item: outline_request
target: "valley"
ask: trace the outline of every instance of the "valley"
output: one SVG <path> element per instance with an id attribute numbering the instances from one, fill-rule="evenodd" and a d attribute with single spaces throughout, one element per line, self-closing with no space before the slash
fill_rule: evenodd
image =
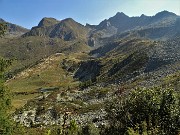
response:
<path id="1" fill-rule="evenodd" d="M 179 118 L 180 110 L 179 106 L 180 100 L 180 25 L 180 16 L 168 11 L 162 11 L 153 16 L 146 16 L 143 14 L 138 17 L 131 17 L 119 12 L 114 16 L 104 20 L 98 25 L 91 25 L 89 24 L 83 25 L 70 18 L 65 19 L 60 21 L 53 18 L 43 18 L 38 25 L 29 30 L 14 24 L 8 23 L 8 30 L 4 37 L 0 38 L 0 57 L 11 60 L 11 66 L 8 67 L 4 74 L 6 80 L 5 85 L 11 94 L 12 105 L 9 111 L 11 117 L 15 123 L 21 125 L 25 135 L 35 134 L 40 135 L 46 134 L 47 130 L 52 131 L 53 135 L 60 134 L 60 129 L 69 132 L 69 128 L 74 120 L 78 126 L 83 128 L 92 124 L 94 129 L 100 134 L 100 129 L 103 135 L 108 130 L 107 134 L 115 133 L 115 128 L 120 132 L 125 133 L 123 124 L 113 127 L 111 122 L 115 119 L 125 118 L 123 122 L 130 126 L 125 128 L 129 132 L 129 127 L 135 129 L 136 126 L 142 126 L 135 118 L 131 120 L 138 123 L 135 127 L 125 121 L 134 116 L 135 116 L 133 108 L 133 102 L 135 107 L 139 105 L 151 107 L 151 103 L 158 106 L 154 112 L 152 112 L 152 116 L 160 118 L 155 114 L 162 102 L 169 102 L 161 97 L 168 95 L 173 96 L 169 103 L 173 102 L 170 107 L 174 107 L 177 113 L 172 116 L 177 125 L 173 131 L 179 133 Z M 119 109 L 121 106 L 124 110 L 113 112 L 113 110 Z M 151 112 L 149 108 L 140 111 Z M 169 94 L 172 90 L 175 94 Z M 137 99 L 138 91 L 140 96 Z M 148 130 L 155 132 L 155 129 Z M 170 133 L 163 130 L 163 133 Z M 0 22 L 5 22 L 2 18 Z M 140 101 L 146 102 L 141 104 Z M 145 117 L 141 122 L 145 121 Z M 120 125 L 121 129 L 117 128 Z M 126 112 L 128 117 L 125 116 Z"/>

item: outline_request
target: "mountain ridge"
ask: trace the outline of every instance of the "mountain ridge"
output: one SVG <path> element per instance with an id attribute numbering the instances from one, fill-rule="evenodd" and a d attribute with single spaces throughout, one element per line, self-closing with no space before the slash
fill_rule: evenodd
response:
<path id="1" fill-rule="evenodd" d="M 179 17 L 179 16 L 171 12 L 166 11 L 162 11 L 158 13 L 153 16 L 144 16 L 146 15 L 142 16 L 142 15 L 140 16 L 130 17 L 121 12 L 119 12 L 114 16 L 108 19 L 109 22 L 110 20 L 110 22 L 114 20 L 116 20 L 118 22 L 124 21 L 126 22 L 133 21 L 131 22 L 136 23 L 137 27 L 139 24 L 140 26 L 142 22 L 144 26 L 145 25 L 148 25 L 153 22 L 158 20 L 158 21 L 164 18 L 169 17 Z M 116 23 L 113 25 L 117 25 Z M 136 20 L 139 19 L 141 20 Z M 134 25 L 133 27 L 135 27 Z M 141 19 L 142 18 L 144 19 Z M 127 20 L 124 20 L 125 19 Z M 150 22 L 147 22 L 148 21 Z"/>
<path id="2" fill-rule="evenodd" d="M 46 36 L 52 38 L 56 38 L 54 37 L 60 38 L 66 41 L 73 40 L 79 38 L 85 39 L 87 34 L 88 30 L 86 27 L 75 21 L 71 18 L 67 18 L 63 20 L 59 21 L 53 18 L 44 18 L 39 22 L 38 26 L 33 27 L 30 31 L 24 34 L 23 37 L 30 36 Z"/>
<path id="3" fill-rule="evenodd" d="M 119 12 L 114 16 L 104 20 L 92 30 L 89 41 L 91 41 L 91 46 L 101 46 L 101 39 L 104 38 L 116 36 L 120 34 L 124 34 L 129 32 L 129 37 L 134 32 L 133 36 L 139 36 L 137 37 L 147 38 L 155 40 L 167 40 L 175 35 L 179 33 L 176 29 L 174 25 L 175 25 L 180 16 L 177 15 L 171 12 L 166 11 L 162 11 L 153 16 L 146 16 L 143 14 L 140 16 L 130 17 L 121 12 Z M 167 33 L 163 31 L 168 31 L 169 30 L 172 32 Z M 145 34 L 139 34 L 140 31 Z M 158 35 L 156 36 L 150 36 L 152 35 Z"/>

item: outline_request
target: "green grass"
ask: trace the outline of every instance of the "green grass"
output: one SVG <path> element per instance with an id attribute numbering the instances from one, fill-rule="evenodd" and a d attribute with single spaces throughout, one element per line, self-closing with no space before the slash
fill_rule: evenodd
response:
<path id="1" fill-rule="evenodd" d="M 41 94 L 39 93 L 37 93 L 39 89 L 44 88 L 50 88 L 55 87 L 63 90 L 64 89 L 72 88 L 78 86 L 78 82 L 75 82 L 72 76 L 70 76 L 68 72 L 66 70 L 62 69 L 62 65 L 61 64 L 62 60 L 68 57 L 69 60 L 72 56 L 70 57 L 66 55 L 62 54 L 58 55 L 54 55 L 46 59 L 42 62 L 30 68 L 25 70 L 16 76 L 15 79 L 13 79 L 9 80 L 6 84 L 12 93 L 18 93 L 20 94 L 15 94 L 13 100 L 12 99 L 13 108 L 19 108 L 25 104 L 25 103 L 31 99 L 35 98 L 37 96 Z M 23 94 L 24 91 L 27 94 Z M 72 58 L 76 59 L 76 57 L 74 57 Z M 73 55 L 76 56 L 76 54 Z"/>

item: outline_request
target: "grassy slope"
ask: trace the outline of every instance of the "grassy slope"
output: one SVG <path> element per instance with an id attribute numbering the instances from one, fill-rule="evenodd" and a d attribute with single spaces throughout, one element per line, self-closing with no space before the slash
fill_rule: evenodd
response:
<path id="1" fill-rule="evenodd" d="M 79 40 L 69 41 L 66 42 L 62 40 L 57 38 L 53 38 L 41 37 L 29 36 L 31 37 L 19 38 L 12 38 L 14 39 L 8 38 L 0 39 L 0 56 L 4 57 L 5 58 L 14 59 L 13 64 L 10 71 L 13 75 L 25 69 L 30 66 L 37 64 L 40 60 L 58 52 L 63 52 L 67 53 L 74 52 L 80 52 L 87 51 L 90 49 L 83 40 Z"/>
<path id="2" fill-rule="evenodd" d="M 134 38 L 135 39 L 127 39 L 116 41 L 113 43 L 108 44 L 103 48 L 101 50 L 97 49 L 98 50 L 93 52 L 96 52 L 98 54 L 103 54 L 103 56 L 99 58 L 96 58 L 96 62 L 97 61 L 102 65 L 99 70 L 100 70 L 100 74 L 97 77 L 98 82 L 108 82 L 120 79 L 120 78 L 124 78 L 125 76 L 134 72 L 134 71 L 141 70 L 145 65 L 147 61 L 148 57 L 146 53 L 147 48 L 151 47 L 154 43 L 151 41 L 147 40 L 143 40 Z M 90 71 L 85 66 L 83 70 L 82 68 L 82 71 Z M 104 53 L 107 48 L 111 48 L 110 50 L 105 53 Z M 114 44 L 116 44 L 117 45 L 113 48 L 110 47 Z M 89 64 L 90 64 L 91 61 L 89 61 Z M 88 61 L 86 62 L 87 64 L 88 62 Z"/>
<path id="3" fill-rule="evenodd" d="M 41 94 L 41 93 L 37 91 L 42 88 L 46 89 L 47 88 L 53 88 L 66 89 L 69 87 L 76 87 L 78 84 L 78 82 L 74 81 L 72 76 L 65 70 L 62 67 L 62 62 L 64 59 L 68 59 L 77 62 L 81 61 L 81 59 L 87 58 L 86 54 L 82 53 L 73 53 L 75 54 L 71 54 L 71 56 L 63 54 L 56 54 L 49 57 L 43 60 L 38 64 L 32 67 L 27 69 L 16 75 L 14 79 L 9 80 L 6 84 L 12 93 L 14 93 L 14 97 L 12 103 L 12 104 L 14 108 L 13 109 L 22 107 L 28 100 L 32 99 Z"/>

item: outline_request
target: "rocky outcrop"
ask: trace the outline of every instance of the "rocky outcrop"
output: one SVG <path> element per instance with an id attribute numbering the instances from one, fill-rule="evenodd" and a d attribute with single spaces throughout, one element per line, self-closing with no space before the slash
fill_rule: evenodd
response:
<path id="1" fill-rule="evenodd" d="M 89 60 L 91 61 L 82 62 L 79 68 L 76 72 L 74 76 L 74 78 L 78 78 L 80 81 L 84 81 L 93 80 L 91 81 L 95 80 L 97 75 L 99 75 L 100 71 L 102 66 L 99 61 L 93 60 Z"/>
<path id="2" fill-rule="evenodd" d="M 19 123 L 27 127 L 35 127 L 53 125 L 63 125 L 64 119 L 64 115 L 66 115 L 67 114 L 62 114 L 59 116 L 57 116 L 57 114 L 53 109 L 49 109 L 46 113 L 40 116 L 37 115 L 35 109 L 33 110 L 25 111 L 21 114 L 16 115 L 13 117 L 15 122 Z M 66 122 L 66 124 L 69 124 L 71 120 L 75 120 L 79 125 L 85 125 L 91 122 L 98 126 L 106 124 L 105 117 L 106 113 L 104 110 L 100 110 L 100 111 L 84 113 L 85 114 L 73 115 L 68 114 L 68 118 Z"/>
<path id="3" fill-rule="evenodd" d="M 74 93 L 72 93 L 66 92 L 66 97 L 65 95 L 64 97 L 62 93 L 58 93 L 56 99 L 53 103 L 55 103 L 50 106 L 46 109 L 45 110 L 45 106 L 40 106 L 35 103 L 37 102 L 33 102 L 34 108 L 30 105 L 27 105 L 32 103 L 29 102 L 24 108 L 14 113 L 13 117 L 14 121 L 23 125 L 27 127 L 45 127 L 51 125 L 63 125 L 64 123 L 65 116 L 67 117 L 66 124 L 69 124 L 71 120 L 74 120 L 79 124 L 84 126 L 90 122 L 92 122 L 97 126 L 99 126 L 107 123 L 105 119 L 105 117 L 106 113 L 104 109 L 100 108 L 97 109 L 97 110 L 79 113 L 78 113 L 71 111 L 58 111 L 55 107 L 56 105 L 61 104 L 70 103 L 78 108 L 82 108 L 82 106 L 77 104 L 74 100 L 80 99 L 82 99 L 81 100 L 85 106 L 91 106 L 95 104 L 100 103 L 106 102 L 106 101 L 111 94 L 105 95 L 105 97 L 97 99 L 87 98 L 83 95 L 87 95 L 94 89 L 89 88 L 83 91 L 78 91 Z M 47 95 L 46 97 L 38 97 L 36 100 L 40 101 L 49 99 Z"/>

